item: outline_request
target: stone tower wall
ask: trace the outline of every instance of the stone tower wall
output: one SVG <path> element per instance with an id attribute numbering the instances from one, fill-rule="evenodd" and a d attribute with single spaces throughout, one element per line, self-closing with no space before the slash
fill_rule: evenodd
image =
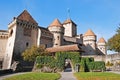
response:
<path id="1" fill-rule="evenodd" d="M 5 56 L 3 64 L 3 69 L 10 69 L 11 65 L 13 62 L 14 61 L 19 59 L 21 54 L 26 48 L 31 46 L 33 45 L 37 45 L 37 35 L 38 37 L 37 30 L 37 25 L 35 25 L 31 23 L 24 21 L 16 19 L 14 19 L 14 21 L 8 25 L 9 29 L 9 36 L 7 45 L 6 49 Z"/>
<path id="2" fill-rule="evenodd" d="M 84 36 L 83 39 L 83 43 L 86 47 L 86 49 L 84 49 L 86 54 L 96 54 L 96 36 Z"/>
<path id="3" fill-rule="evenodd" d="M 23 21 L 23 23 L 20 19 L 17 24 L 16 35 L 15 43 L 14 52 L 15 56 L 19 55 L 18 56 L 20 55 L 18 54 L 20 54 L 27 48 L 32 46 L 33 45 L 37 45 L 37 41 L 38 33 L 37 25 L 35 25 L 31 23 Z"/>
<path id="4" fill-rule="evenodd" d="M 98 43 L 97 46 L 100 51 L 105 54 L 107 53 L 106 43 Z"/>
<path id="5" fill-rule="evenodd" d="M 64 27 L 59 27 L 53 26 L 55 27 L 49 27 L 49 30 L 52 32 L 53 36 L 53 45 L 54 47 L 63 45 L 63 39 L 64 31 Z"/>
<path id="6" fill-rule="evenodd" d="M 5 55 L 3 63 L 3 65 L 2 69 L 10 69 L 11 64 L 12 60 L 13 53 L 14 49 L 15 40 L 16 34 L 16 29 L 17 27 L 16 22 L 17 24 L 16 18 L 15 20 L 11 22 L 8 26 L 9 30 L 8 28 L 9 36 L 6 48 Z"/>
<path id="7" fill-rule="evenodd" d="M 8 32 L 1 32 L 0 30 L 0 61 L 3 61 L 4 55 L 5 55 L 6 47 L 8 39 Z"/>
<path id="8" fill-rule="evenodd" d="M 64 24 L 63 26 L 65 29 L 64 36 L 75 37 L 77 34 L 77 30 L 75 25 L 71 23 L 66 23 L 68 24 Z"/>

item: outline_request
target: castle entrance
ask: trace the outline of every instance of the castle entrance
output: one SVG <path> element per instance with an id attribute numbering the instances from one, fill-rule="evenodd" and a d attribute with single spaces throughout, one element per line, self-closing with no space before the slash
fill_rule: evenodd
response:
<path id="1" fill-rule="evenodd" d="M 64 72 L 72 72 L 71 60 L 69 59 L 65 59 L 65 61 Z"/>

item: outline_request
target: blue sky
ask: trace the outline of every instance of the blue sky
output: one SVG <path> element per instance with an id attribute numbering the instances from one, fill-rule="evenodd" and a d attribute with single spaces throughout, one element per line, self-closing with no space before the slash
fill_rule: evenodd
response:
<path id="1" fill-rule="evenodd" d="M 104 37 L 106 41 L 107 40 L 114 35 L 119 23 L 120 23 L 120 0 L 1 0 L 0 5 L 0 29 L 7 29 L 7 25 L 12 21 L 13 17 L 18 16 L 24 9 L 28 10 L 33 17 L 39 24 L 41 26 L 46 27 L 56 18 L 58 18 L 61 22 L 61 23 L 65 21 L 68 17 L 68 13 L 67 10 L 69 7 L 70 11 L 70 17 L 77 25 L 77 30 L 78 34 L 84 34 L 88 29 L 92 29 L 94 33 L 98 36 L 98 40 L 100 37 Z"/>

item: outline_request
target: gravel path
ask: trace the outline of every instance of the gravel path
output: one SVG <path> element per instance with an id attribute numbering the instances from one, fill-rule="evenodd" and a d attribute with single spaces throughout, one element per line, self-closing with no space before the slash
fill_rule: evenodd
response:
<path id="1" fill-rule="evenodd" d="M 120 72 L 114 71 L 108 71 L 110 72 L 118 74 L 120 74 Z"/>
<path id="2" fill-rule="evenodd" d="M 61 73 L 61 78 L 58 80 L 78 80 L 74 77 L 73 72 L 61 72 L 60 75 Z"/>
<path id="3" fill-rule="evenodd" d="M 26 72 L 20 72 L 22 73 L 17 73 L 9 74 L 1 76 L 0 75 L 0 80 L 2 80 L 8 77 L 15 76 L 13 75 L 18 75 L 28 73 Z"/>

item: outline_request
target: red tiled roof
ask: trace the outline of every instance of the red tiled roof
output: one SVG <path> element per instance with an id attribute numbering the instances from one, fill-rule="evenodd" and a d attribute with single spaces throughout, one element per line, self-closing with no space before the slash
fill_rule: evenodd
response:
<path id="1" fill-rule="evenodd" d="M 105 43 L 106 42 L 104 38 L 103 37 L 99 39 L 98 43 Z"/>
<path id="2" fill-rule="evenodd" d="M 49 27 L 54 27 L 54 26 L 58 27 L 62 27 L 62 25 L 58 19 L 55 19 L 50 25 Z"/>
<path id="3" fill-rule="evenodd" d="M 75 44 L 73 45 L 68 45 L 55 47 L 50 48 L 46 48 L 47 51 L 53 53 L 54 52 L 67 51 L 82 51 L 79 45 Z"/>
<path id="4" fill-rule="evenodd" d="M 89 29 L 84 35 L 85 36 L 96 36 L 93 31 Z"/>
<path id="5" fill-rule="evenodd" d="M 28 12 L 29 11 L 25 10 L 16 18 L 18 19 L 30 22 L 37 24 L 37 23 Z"/>

